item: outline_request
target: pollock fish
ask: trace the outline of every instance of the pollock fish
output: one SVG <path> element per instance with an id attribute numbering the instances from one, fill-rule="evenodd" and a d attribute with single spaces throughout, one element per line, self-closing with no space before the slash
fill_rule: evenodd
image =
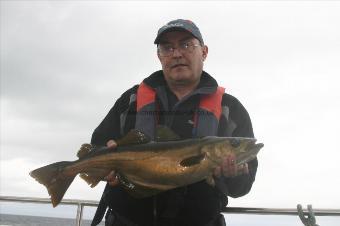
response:
<path id="1" fill-rule="evenodd" d="M 99 182 L 113 170 L 116 172 L 121 185 L 133 196 L 139 198 L 148 197 L 161 192 L 205 180 L 214 187 L 213 173 L 216 167 L 221 165 L 223 157 L 228 155 L 234 153 L 236 157 L 236 164 L 243 164 L 256 158 L 258 152 L 263 147 L 262 143 L 256 143 L 256 139 L 251 138 L 231 137 L 207 137 L 179 140 L 177 136 L 172 132 L 165 129 L 161 129 L 157 132 L 156 141 L 151 141 L 146 135 L 139 131 L 135 130 L 130 131 L 126 136 L 117 141 L 117 147 L 113 150 L 106 147 L 93 147 L 89 144 L 83 144 L 78 153 L 79 160 L 73 161 L 67 161 L 57 162 L 31 171 L 30 175 L 46 187 L 51 198 L 52 205 L 55 207 L 59 204 L 68 188 L 74 179 L 78 174 L 92 187 L 96 186 Z"/>

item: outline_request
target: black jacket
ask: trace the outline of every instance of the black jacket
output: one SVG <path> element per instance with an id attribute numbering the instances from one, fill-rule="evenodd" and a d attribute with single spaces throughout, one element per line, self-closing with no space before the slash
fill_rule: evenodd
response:
<path id="1" fill-rule="evenodd" d="M 239 176 L 232 178 L 223 178 L 218 181 L 218 188 L 212 187 L 205 182 L 199 182 L 184 188 L 180 188 L 162 193 L 155 198 L 135 199 L 131 197 L 120 187 L 109 188 L 109 192 L 104 197 L 107 205 L 119 214 L 138 224 L 147 226 L 152 225 L 153 220 L 154 208 L 156 205 L 157 215 L 160 221 L 170 218 L 175 222 L 174 225 L 205 225 L 215 217 L 227 203 L 227 196 L 238 197 L 248 194 L 255 179 L 257 167 L 257 160 L 255 159 L 249 163 L 249 174 Z M 194 109 L 198 108 L 201 93 L 197 93 L 186 98 L 182 103 L 178 103 L 176 96 L 167 88 L 162 71 L 157 71 L 145 79 L 144 83 L 154 88 L 163 88 L 166 92 L 166 96 L 161 98 L 156 97 L 156 101 L 162 100 L 160 104 L 160 112 L 159 119 L 159 123 L 167 126 L 177 133 L 182 139 L 191 138 L 192 134 L 192 123 Z M 91 143 L 95 145 L 105 145 L 108 140 L 120 138 L 135 126 L 136 106 L 135 95 L 139 85 L 136 85 L 122 94 L 115 104 L 101 123 L 95 130 L 92 136 Z M 239 101 L 234 97 L 228 94 L 224 94 L 222 101 L 222 106 L 224 113 L 220 119 L 218 133 L 219 136 L 247 137 L 254 137 L 251 122 L 248 113 Z M 203 72 L 197 89 L 204 90 L 204 92 L 214 92 L 219 84 L 207 73 Z"/>

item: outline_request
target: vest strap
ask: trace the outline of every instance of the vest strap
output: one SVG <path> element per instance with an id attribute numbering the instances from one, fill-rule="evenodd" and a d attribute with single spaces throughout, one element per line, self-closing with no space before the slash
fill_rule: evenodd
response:
<path id="1" fill-rule="evenodd" d="M 139 86 L 138 90 L 137 91 L 137 112 L 138 112 L 145 106 L 154 102 L 155 102 L 156 93 L 154 89 L 142 82 Z"/>
<path id="2" fill-rule="evenodd" d="M 201 109 L 203 109 L 214 114 L 217 119 L 219 120 L 222 112 L 222 108 L 221 106 L 223 94 L 225 93 L 225 88 L 221 87 L 217 87 L 217 89 L 214 93 L 202 96 L 199 107 Z"/>

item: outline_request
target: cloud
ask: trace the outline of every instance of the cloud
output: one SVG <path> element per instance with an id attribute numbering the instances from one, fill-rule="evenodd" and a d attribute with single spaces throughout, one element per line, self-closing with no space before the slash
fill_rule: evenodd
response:
<path id="1" fill-rule="evenodd" d="M 121 93 L 160 67 L 153 42 L 158 28 L 170 19 L 187 17 L 198 24 L 209 47 L 209 54 L 205 67 L 229 92 L 239 98 L 249 112 L 253 122 L 256 137 L 266 145 L 259 155 L 260 163 L 257 179 L 249 196 L 230 201 L 234 205 L 283 205 L 290 207 L 301 200 L 307 203 L 309 200 L 326 207 L 338 205 L 331 202 L 339 196 L 336 189 L 340 183 L 337 179 L 338 166 L 337 135 L 340 128 L 338 117 L 340 110 L 337 104 L 340 94 L 338 90 L 340 68 L 338 61 L 340 55 L 338 2 L 325 3 L 319 2 L 304 3 L 290 2 L 198 2 L 193 5 L 191 1 L 172 6 L 165 2 L 115 2 L 103 1 L 99 3 L 84 1 L 61 2 L 51 1 L 1 1 L 1 98 L 1 127 L 1 192 L 8 195 L 46 196 L 45 189 L 26 175 L 28 171 L 39 166 L 61 160 L 75 160 L 76 151 L 82 143 L 89 141 L 93 130 L 105 116 Z M 67 197 L 73 198 L 98 199 L 102 189 L 92 190 L 80 180 L 76 180 Z"/>

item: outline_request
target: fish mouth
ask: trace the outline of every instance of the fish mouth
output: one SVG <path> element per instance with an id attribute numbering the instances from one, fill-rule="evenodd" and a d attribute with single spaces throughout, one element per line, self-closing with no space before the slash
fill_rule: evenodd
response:
<path id="1" fill-rule="evenodd" d="M 255 139 L 251 139 L 248 143 L 246 149 L 247 151 L 251 151 L 258 150 L 258 151 L 265 145 L 262 143 L 256 143 L 257 140 Z"/>
<path id="2" fill-rule="evenodd" d="M 252 139 L 247 145 L 246 150 L 249 152 L 253 152 L 251 153 L 257 154 L 259 151 L 264 145 L 263 143 L 256 143 L 257 140 L 256 139 Z"/>
<path id="3" fill-rule="evenodd" d="M 248 162 L 256 158 L 257 155 L 260 150 L 264 145 L 263 143 L 256 143 L 257 140 L 255 139 L 251 139 L 247 144 L 244 152 L 239 155 L 237 159 L 237 164 L 243 164 Z"/>

